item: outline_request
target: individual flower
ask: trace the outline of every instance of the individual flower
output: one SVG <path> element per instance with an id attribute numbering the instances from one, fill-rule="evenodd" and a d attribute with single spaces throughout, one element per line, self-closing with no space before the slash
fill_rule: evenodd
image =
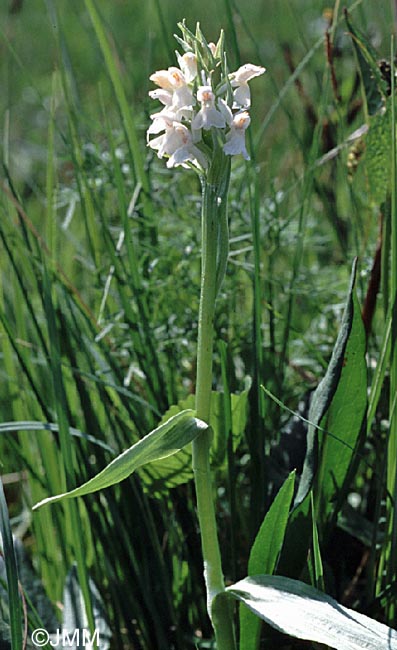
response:
<path id="1" fill-rule="evenodd" d="M 174 109 L 185 108 L 191 108 L 195 103 L 195 99 L 191 90 L 188 86 L 187 82 L 183 73 L 178 67 L 171 67 L 166 70 L 157 71 L 150 76 L 150 80 L 152 81 L 162 89 L 171 93 L 172 99 L 171 105 Z"/>
<path id="2" fill-rule="evenodd" d="M 187 166 L 186 163 L 190 162 L 205 169 L 207 166 L 207 161 L 204 155 L 200 150 L 193 142 L 190 130 L 183 124 L 163 115 L 154 119 L 152 124 L 147 131 L 148 146 L 157 151 L 158 158 L 168 156 L 167 167 L 171 168 L 175 166 L 182 165 Z M 163 134 L 150 140 L 148 135 L 164 132 Z"/>
<path id="3" fill-rule="evenodd" d="M 249 108 L 251 103 L 250 90 L 247 82 L 256 77 L 261 75 L 267 70 L 263 67 L 250 64 L 245 64 L 232 74 L 230 80 L 232 88 L 235 88 L 233 95 L 233 108 Z"/>
<path id="4" fill-rule="evenodd" d="M 196 55 L 192 52 L 185 52 L 182 56 L 177 52 L 176 52 L 179 65 L 181 69 L 187 84 L 193 82 L 197 75 L 197 59 Z"/>
<path id="5" fill-rule="evenodd" d="M 162 104 L 168 108 L 171 108 L 173 99 L 173 94 L 171 91 L 161 88 L 153 90 L 148 93 L 152 99 L 159 100 Z"/>
<path id="6" fill-rule="evenodd" d="M 247 111 L 243 111 L 234 115 L 230 130 L 226 136 L 226 141 L 223 147 L 224 154 L 233 155 L 242 154 L 246 160 L 250 159 L 246 148 L 245 139 L 245 132 L 250 123 L 250 117 Z"/>
<path id="7" fill-rule="evenodd" d="M 192 121 L 192 130 L 196 131 L 202 128 L 208 131 L 211 127 L 224 128 L 226 125 L 225 118 L 220 110 L 215 107 L 215 96 L 210 85 L 206 85 L 204 86 L 200 86 L 197 92 L 197 98 L 201 105 L 201 108 Z"/>

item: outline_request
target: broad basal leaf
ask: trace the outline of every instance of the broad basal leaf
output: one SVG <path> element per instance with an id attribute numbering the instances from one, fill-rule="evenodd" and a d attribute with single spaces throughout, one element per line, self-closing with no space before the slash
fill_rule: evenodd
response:
<path id="1" fill-rule="evenodd" d="M 277 630 L 294 637 L 326 645 L 339 650 L 397 650 L 397 632 L 387 626 L 343 606 L 329 596 L 302 582 L 279 576 L 260 575 L 246 578 L 227 588 L 227 593 L 244 603 L 250 610 Z"/>
<path id="2" fill-rule="evenodd" d="M 294 511 L 290 518 L 278 570 L 298 578 L 305 563 L 312 536 L 312 526 L 309 500 L 306 498 L 313 484 L 319 466 L 318 449 L 319 426 L 336 437 L 321 433 L 324 443 L 329 444 L 333 457 L 330 463 L 324 446 L 320 460 L 320 473 L 316 485 L 315 497 L 328 505 L 326 511 L 319 513 L 324 517 L 328 517 L 332 506 L 330 499 L 337 488 L 341 488 L 349 467 L 357 437 L 359 433 L 366 401 L 366 374 L 364 354 L 365 340 L 359 306 L 354 295 L 354 288 L 356 272 L 355 262 L 352 271 L 348 295 L 340 329 L 327 371 L 312 397 L 308 418 L 307 447 L 303 471 L 294 503 Z"/>
<path id="3" fill-rule="evenodd" d="M 104 469 L 97 475 L 81 486 L 69 492 L 45 499 L 34 506 L 34 508 L 66 498 L 81 496 L 100 490 L 120 482 L 129 476 L 138 468 L 153 461 L 165 458 L 180 451 L 198 435 L 207 429 L 208 425 L 194 417 L 194 411 L 186 410 L 177 414 L 148 434 L 116 458 Z"/>

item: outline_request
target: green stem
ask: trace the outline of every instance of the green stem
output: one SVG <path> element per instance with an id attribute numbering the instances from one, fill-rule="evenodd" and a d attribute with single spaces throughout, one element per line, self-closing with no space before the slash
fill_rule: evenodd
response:
<path id="1" fill-rule="evenodd" d="M 202 269 L 198 335 L 196 394 L 196 413 L 198 418 L 209 423 L 210 417 L 212 382 L 212 369 L 216 291 L 220 281 L 219 274 L 218 253 L 220 225 L 219 218 L 227 198 L 230 164 L 229 160 L 224 167 L 224 155 L 214 161 L 203 184 L 202 225 Z M 205 432 L 193 441 L 193 467 L 196 491 L 197 507 L 201 538 L 207 596 L 207 609 L 214 628 L 218 650 L 232 650 L 236 648 L 232 617 L 227 598 L 218 599 L 214 607 L 214 598 L 225 590 L 217 531 L 211 470 L 210 465 L 210 454 L 211 432 Z"/>

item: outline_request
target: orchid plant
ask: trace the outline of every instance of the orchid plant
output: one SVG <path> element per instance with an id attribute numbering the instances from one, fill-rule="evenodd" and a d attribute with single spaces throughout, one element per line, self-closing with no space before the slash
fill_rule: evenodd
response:
<path id="1" fill-rule="evenodd" d="M 217 44 L 207 43 L 198 25 L 194 35 L 181 23 L 182 38 L 176 37 L 185 53 L 176 53 L 179 66 L 155 72 L 150 78 L 160 88 L 149 92 L 150 97 L 160 101 L 164 108 L 151 115 L 152 122 L 147 131 L 148 146 L 156 151 L 160 158 L 167 156 L 167 167 L 181 166 L 194 168 L 199 174 L 202 184 L 202 268 L 198 339 L 196 393 L 196 417 L 206 423 L 210 422 L 212 379 L 213 325 L 216 297 L 226 269 L 229 242 L 228 233 L 227 202 L 230 174 L 230 156 L 242 154 L 249 161 L 244 135 L 250 123 L 249 109 L 252 103 L 248 81 L 265 73 L 265 67 L 249 64 L 241 66 L 237 71 L 229 73 L 222 31 Z M 209 455 L 211 439 L 211 432 L 209 427 L 192 441 L 192 455 L 207 594 L 207 609 L 214 628 L 219 650 L 230 650 L 236 646 L 229 601 L 220 598 L 214 608 L 215 598 L 225 590 L 217 532 Z M 162 134 L 152 139 L 152 134 Z"/>

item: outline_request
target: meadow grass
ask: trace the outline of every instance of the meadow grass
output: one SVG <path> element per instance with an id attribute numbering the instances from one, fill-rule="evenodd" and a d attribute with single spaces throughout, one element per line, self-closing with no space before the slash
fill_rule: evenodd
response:
<path id="1" fill-rule="evenodd" d="M 233 160 L 229 200 L 230 247 L 227 270 L 216 307 L 212 416 L 214 435 L 211 462 L 216 488 L 218 532 L 226 584 L 240 580 L 249 570 L 298 578 L 338 598 L 341 603 L 393 625 L 395 609 L 395 388 L 396 203 L 394 104 L 369 116 L 357 59 L 339 1 L 331 18 L 317 2 L 284 2 L 216 3 L 146 3 L 69 0 L 68 4 L 33 0 L 12 14 L 2 6 L 2 140 L 0 297 L 1 421 L 6 424 L 0 430 L 1 469 L 12 529 L 22 540 L 48 600 L 37 603 L 29 581 L 23 583 L 32 630 L 51 608 L 60 622 L 65 581 L 75 561 L 89 628 L 94 629 L 99 605 L 89 579 L 93 579 L 100 593 L 102 617 L 112 631 L 111 648 L 176 649 L 215 647 L 206 602 L 189 450 L 143 468 L 113 488 L 31 512 L 31 505 L 89 480 L 119 454 L 155 428 L 165 415 L 194 407 L 196 352 L 200 282 L 200 185 L 192 171 L 166 169 L 144 145 L 149 118 L 149 73 L 173 64 L 177 23 L 182 17 L 215 40 L 223 26 L 231 67 L 250 60 L 269 69 L 253 90 L 251 161 Z M 0 611 L 11 626 L 0 633 L 15 650 L 22 648 L 17 577 L 5 501 L 0 494 L 4 556 L 8 564 L 8 600 L 0 589 Z M 385 2 L 379 9 L 360 1 L 351 3 L 351 19 L 381 56 L 390 57 L 391 6 Z M 240 613 L 241 649 L 293 646 L 267 626 L 260 629 Z M 367 152 L 353 157 L 348 135 L 368 123 Z M 308 397 L 325 375 L 329 403 L 308 412 Z M 370 285 L 381 221 L 383 232 L 380 284 Z M 295 468 L 302 476 L 293 511 L 289 514 Z M 336 340 L 335 382 L 327 372 Z M 346 300 L 353 261 L 358 256 L 358 270 Z M 311 467 L 304 455 L 311 444 L 318 468 Z M 309 427 L 295 415 L 300 401 L 307 402 L 301 413 Z M 364 334 L 360 314 L 364 307 L 368 329 Z M 277 518 L 274 502 L 285 515 Z"/>

